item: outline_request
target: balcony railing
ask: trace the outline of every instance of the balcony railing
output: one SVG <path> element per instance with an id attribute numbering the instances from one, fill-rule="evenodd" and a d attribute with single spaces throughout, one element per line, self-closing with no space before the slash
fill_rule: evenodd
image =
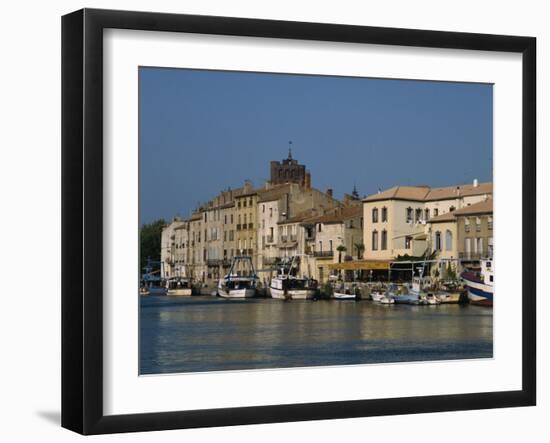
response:
<path id="1" fill-rule="evenodd" d="M 280 258 L 278 257 L 264 257 L 263 260 L 263 264 L 267 266 L 268 265 L 274 265 L 279 263 L 280 262 Z"/>
<path id="2" fill-rule="evenodd" d="M 295 235 L 290 235 L 290 241 L 296 241 L 297 239 L 297 235 L 293 234 Z"/>
<path id="3" fill-rule="evenodd" d="M 207 262 L 207 266 L 219 266 L 223 264 L 223 260 L 221 259 L 208 259 Z"/>
<path id="4" fill-rule="evenodd" d="M 332 251 L 316 251 L 313 253 L 314 257 L 322 258 L 327 257 L 332 257 L 334 256 L 334 252 Z"/>
<path id="5" fill-rule="evenodd" d="M 483 252 L 460 252 L 459 254 L 459 258 L 465 260 L 478 260 L 485 255 Z"/>

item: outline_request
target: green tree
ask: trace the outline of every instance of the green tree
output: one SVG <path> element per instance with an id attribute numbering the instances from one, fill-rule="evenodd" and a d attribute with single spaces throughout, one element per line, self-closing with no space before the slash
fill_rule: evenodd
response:
<path id="1" fill-rule="evenodd" d="M 148 258 L 154 261 L 160 261 L 161 253 L 161 236 L 162 230 L 166 224 L 165 219 L 159 219 L 151 223 L 142 225 L 140 229 L 140 265 L 141 271 L 146 266 Z M 153 264 L 153 270 L 157 270 L 161 267 L 157 264 Z"/>
<path id="2" fill-rule="evenodd" d="M 340 245 L 336 248 L 339 253 L 339 263 L 341 263 L 342 259 L 341 261 L 342 256 L 342 252 L 344 252 L 348 249 L 343 245 Z"/>
<path id="3" fill-rule="evenodd" d="M 365 251 L 365 245 L 361 242 L 357 242 L 359 243 L 355 243 L 354 246 L 357 252 L 357 255 L 358 259 L 361 259 L 363 255 L 364 249 Z"/>

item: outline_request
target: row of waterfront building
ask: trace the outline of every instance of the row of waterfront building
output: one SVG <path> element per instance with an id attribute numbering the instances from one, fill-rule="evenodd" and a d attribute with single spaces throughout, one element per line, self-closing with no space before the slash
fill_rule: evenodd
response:
<path id="1" fill-rule="evenodd" d="M 360 199 L 355 189 L 341 201 L 335 199 L 331 189 L 324 192 L 311 187 L 311 174 L 294 159 L 289 151 L 288 159 L 271 162 L 271 179 L 257 189 L 248 180 L 241 188 L 225 190 L 195 210 L 189 218 L 176 218 L 162 231 L 161 250 L 162 277 L 185 276 L 204 281 L 216 281 L 228 271 L 233 257 L 241 255 L 251 256 L 255 267 L 261 278 L 267 279 L 275 272 L 278 261 L 285 256 L 305 255 L 303 272 L 323 283 L 335 272 L 353 278 L 384 278 L 395 261 L 431 260 L 430 272 L 443 278 L 450 272 L 455 274 L 493 252 L 493 183 L 473 183 L 436 188 L 425 186 L 397 186 Z"/>

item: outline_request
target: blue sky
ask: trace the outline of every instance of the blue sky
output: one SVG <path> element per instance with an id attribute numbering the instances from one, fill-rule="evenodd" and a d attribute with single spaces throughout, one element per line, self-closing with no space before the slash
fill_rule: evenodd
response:
<path id="1" fill-rule="evenodd" d="M 422 184 L 441 186 L 471 182 L 475 178 L 484 181 L 492 181 L 492 85 L 440 82 L 193 70 L 142 67 L 139 72 L 140 224 L 163 217 L 169 221 L 174 215 L 187 216 L 198 203 L 207 201 L 222 189 L 240 187 L 246 178 L 259 185 L 269 178 L 269 161 L 286 158 L 288 151 L 288 141 L 292 141 L 293 156 L 311 171 L 313 187 L 323 190 L 332 187 L 337 198 L 352 190 L 355 183 L 362 196 L 393 186 Z"/>

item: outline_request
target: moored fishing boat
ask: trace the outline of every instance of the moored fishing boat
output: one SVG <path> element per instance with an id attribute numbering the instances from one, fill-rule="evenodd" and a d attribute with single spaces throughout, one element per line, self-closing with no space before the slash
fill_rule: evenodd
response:
<path id="1" fill-rule="evenodd" d="M 192 296 L 192 286 L 190 278 L 180 277 L 173 277 L 168 279 L 166 285 L 167 291 L 167 295 L 172 296 Z"/>
<path id="2" fill-rule="evenodd" d="M 297 276 L 299 264 L 299 256 L 294 256 L 282 260 L 277 275 L 271 279 L 269 290 L 271 297 L 275 299 L 291 300 L 310 300 L 316 297 L 317 291 L 317 281 L 309 277 L 301 277 Z"/>
<path id="3" fill-rule="evenodd" d="M 249 256 L 238 256 L 234 257 L 228 274 L 219 280 L 217 291 L 218 295 L 225 298 L 251 298 L 255 296 L 256 292 L 256 285 L 258 278 L 255 273 L 251 257 Z"/>
<path id="4" fill-rule="evenodd" d="M 144 274 L 142 275 L 140 287 L 140 295 L 166 295 L 167 291 L 165 280 L 159 276 L 160 270 L 153 270 L 153 263 L 157 263 L 160 264 L 160 262 L 155 262 L 149 259 L 144 269 Z"/>
<path id="5" fill-rule="evenodd" d="M 467 291 L 469 302 L 475 304 L 486 306 L 493 306 L 494 292 L 494 261 L 491 259 L 483 259 L 480 261 L 481 267 L 480 272 L 467 271 L 462 273 L 461 276 L 465 283 Z"/>

